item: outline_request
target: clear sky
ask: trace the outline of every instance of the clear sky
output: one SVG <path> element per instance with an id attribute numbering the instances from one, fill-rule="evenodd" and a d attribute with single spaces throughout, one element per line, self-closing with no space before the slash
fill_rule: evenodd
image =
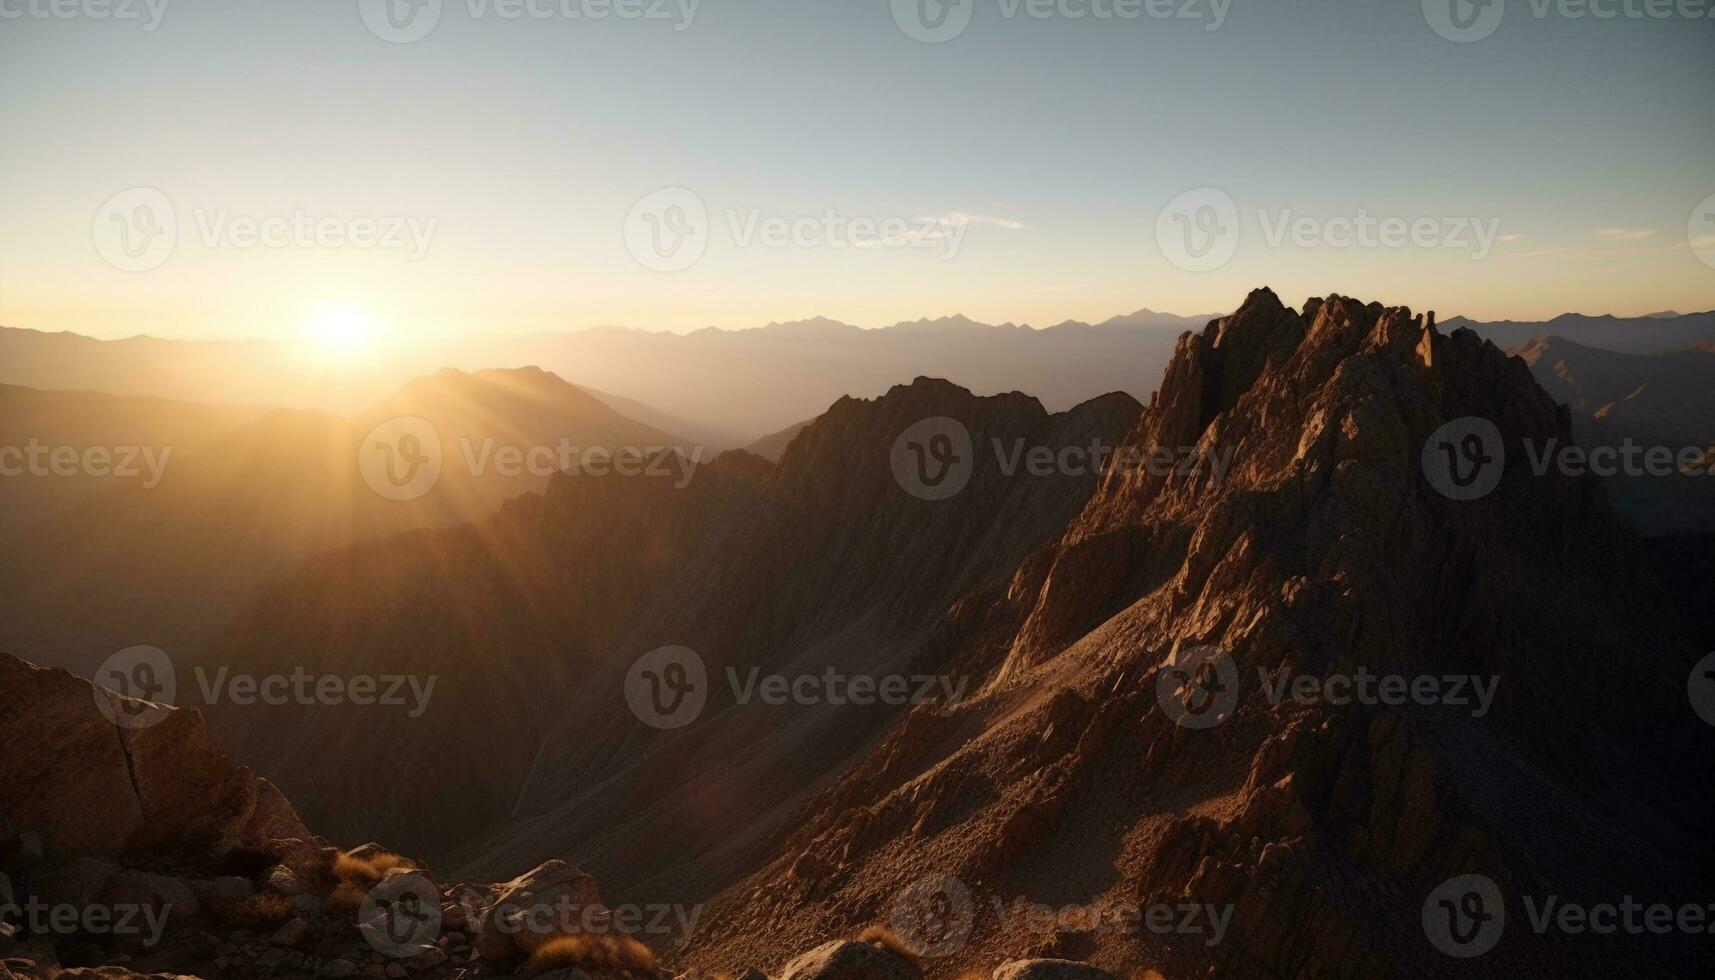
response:
<path id="1" fill-rule="evenodd" d="M 45 17 L 50 0 L 0 0 L 0 324 L 105 336 L 276 337 L 376 323 L 404 337 L 623 325 L 654 329 L 749 326 L 822 314 L 866 326 L 958 312 L 989 321 L 1097 320 L 1145 306 L 1180 313 L 1225 312 L 1263 283 L 1292 300 L 1336 291 L 1486 319 L 1715 308 L 1715 269 L 1699 259 L 1688 224 L 1715 187 L 1715 18 L 1571 18 L 1559 7 L 1507 0 L 1498 29 L 1474 44 L 1439 37 L 1419 0 L 1225 0 L 1218 30 L 1212 0 L 1189 0 L 1197 19 L 1104 16 L 1115 0 L 1064 0 L 1064 8 L 1097 15 L 1035 17 L 1013 0 L 960 0 L 969 25 L 945 43 L 913 40 L 889 0 L 718 0 L 641 1 L 663 17 L 565 17 L 559 0 L 532 0 L 543 17 L 502 17 L 509 0 L 446 0 L 426 37 L 394 44 L 367 26 L 359 0 L 168 0 L 153 31 L 145 0 L 56 0 L 72 11 L 130 4 L 141 20 Z M 1195 272 L 1163 242 L 1182 231 L 1162 210 L 1184 192 L 1206 186 L 1232 200 L 1239 231 L 1229 260 Z M 162 194 L 177 226 L 169 255 L 146 271 L 124 271 L 111 260 L 120 221 L 141 219 L 135 187 Z M 1431 222 L 1429 245 L 1345 245 L 1338 222 L 1362 211 L 1374 217 Z M 680 271 L 655 271 L 637 244 L 693 227 L 702 257 Z M 661 187 L 688 188 L 709 215 L 698 233 L 681 211 L 633 208 Z M 243 230 L 296 217 L 327 228 L 255 245 Z M 796 243 L 766 244 L 760 228 L 805 216 Z M 905 13 L 960 16 L 961 9 L 901 0 Z M 866 240 L 849 221 L 902 222 Z M 1302 235 L 1280 223 L 1312 218 Z"/>

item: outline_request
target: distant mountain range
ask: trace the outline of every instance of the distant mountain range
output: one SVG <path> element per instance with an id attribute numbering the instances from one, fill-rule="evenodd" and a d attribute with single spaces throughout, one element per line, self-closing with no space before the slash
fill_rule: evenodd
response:
<path id="1" fill-rule="evenodd" d="M 174 342 L 144 337 L 104 342 L 74 334 L 0 328 L 0 383 L 45 389 L 101 391 L 216 403 L 259 404 L 351 414 L 362 410 L 410 378 L 451 366 L 468 370 L 540 367 L 576 381 L 625 415 L 712 448 L 735 448 L 814 416 L 843 396 L 878 396 L 903 378 L 926 375 L 946 378 L 980 393 L 1030 392 L 1056 411 L 1112 390 L 1147 399 L 1138 379 L 1156 375 L 1180 333 L 1201 327 L 1209 316 L 1182 317 L 1144 309 L 1095 324 L 1069 321 L 1042 329 L 1012 324 L 987 325 L 959 316 L 908 321 L 879 329 L 865 329 L 821 317 L 744 330 L 701 329 L 684 335 L 612 328 L 414 346 L 400 361 L 362 370 L 331 369 L 278 342 Z"/>
<path id="2" fill-rule="evenodd" d="M 1579 344 L 1559 336 L 1538 337 L 1511 351 L 1524 359 L 1544 391 L 1571 412 L 1574 437 L 1581 448 L 1665 447 L 1675 451 L 1703 447 L 1715 459 L 1715 343 L 1664 353 L 1620 353 Z M 1601 477 L 1611 498 L 1633 526 L 1650 535 L 1715 532 L 1715 477 L 1685 478 L 1636 473 Z"/>
<path id="3" fill-rule="evenodd" d="M 1457 315 L 1438 324 L 1448 332 L 1466 326 L 1504 349 L 1514 348 L 1538 336 L 1553 335 L 1585 346 L 1623 353 L 1650 354 L 1682 350 L 1715 340 L 1715 311 L 1687 314 L 1666 311 L 1639 317 L 1624 317 L 1567 313 L 1545 321 L 1476 321 Z"/>
<path id="4" fill-rule="evenodd" d="M 743 330 L 702 329 L 678 335 L 613 327 L 414 346 L 391 362 L 361 370 L 333 370 L 278 342 L 188 342 L 143 337 L 104 342 L 73 334 L 0 328 L 0 384 L 153 396 L 190 401 L 303 408 L 350 415 L 363 410 L 409 379 L 450 366 L 467 370 L 541 367 L 575 382 L 630 418 L 714 449 L 741 447 L 817 415 L 842 396 L 874 397 L 906 377 L 942 377 L 980 394 L 1026 391 L 1055 412 L 1114 390 L 1147 402 L 1180 334 L 1201 329 L 1212 316 L 1181 316 L 1144 309 L 1097 323 L 1066 321 L 1046 328 L 978 322 L 962 316 L 922 319 L 867 330 L 823 316 Z M 1715 341 L 1715 312 L 1687 314 L 1664 312 L 1643 317 L 1565 315 L 1543 322 L 1445 320 L 1444 331 L 1468 327 L 1505 349 L 1549 333 L 1589 346 L 1628 353 L 1662 353 Z"/>

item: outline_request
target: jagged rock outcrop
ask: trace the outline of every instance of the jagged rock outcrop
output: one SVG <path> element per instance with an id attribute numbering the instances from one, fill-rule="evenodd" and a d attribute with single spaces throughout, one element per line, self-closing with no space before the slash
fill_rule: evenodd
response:
<path id="1" fill-rule="evenodd" d="M 119 699 L 77 676 L 0 655 L 0 977 L 51 980 L 70 978 L 380 977 L 446 980 L 478 970 L 484 975 L 509 976 L 526 967 L 529 954 L 551 938 L 585 929 L 605 935 L 616 931 L 611 911 L 600 905 L 593 879 L 563 861 L 551 860 L 507 883 L 438 881 L 424 865 L 372 843 L 343 850 L 309 834 L 280 794 L 209 744 L 196 711 Z M 598 955 L 584 964 L 595 980 L 622 980 Z"/>
<path id="2" fill-rule="evenodd" d="M 1683 855 L 1709 853 L 1710 813 L 1691 773 L 1715 742 L 1685 704 L 1686 676 L 1699 655 L 1637 544 L 1592 480 L 1530 471 L 1523 445 L 1568 437 L 1568 422 L 1522 364 L 1466 330 L 1443 336 L 1428 317 L 1334 295 L 1291 310 L 1260 289 L 1236 312 L 1182 338 L 1161 387 L 1120 451 L 1191 446 L 1204 467 L 1115 469 L 1061 534 L 1020 561 L 1005 586 L 953 604 L 942 629 L 944 661 L 986 679 L 982 697 L 901 720 L 859 764 L 803 807 L 778 859 L 717 900 L 688 953 L 715 964 L 786 921 L 810 937 L 886 916 L 898 893 L 927 872 L 951 876 L 971 893 L 971 936 L 945 963 L 991 963 L 1055 945 L 1085 946 L 1098 966 L 1242 977 L 1434 976 L 1443 970 L 1419 920 L 1428 892 L 1455 873 L 1485 873 L 1509 895 L 1553 893 L 1591 903 L 1645 890 L 1670 902 L 1707 901 Z M 1518 928 L 1468 972 L 1502 977 L 1530 968 L 1586 972 L 1597 962 L 1680 970 L 1693 956 L 1695 937 L 1619 937 L 1598 947 Z M 1468 415 L 1490 420 L 1501 434 L 1506 461 L 1495 490 L 1480 500 L 1454 501 L 1435 490 L 1422 465 L 1423 446 L 1442 424 Z M 1023 929 L 1000 911 L 1018 897 L 1078 910 L 1190 905 L 1230 911 L 1224 932 Z M 1464 704 L 1270 696 L 1300 681 L 1369 673 L 1465 681 Z M 1157 689 L 1165 676 L 1168 690 L 1231 691 L 1231 705 L 1205 728 L 1175 723 Z M 1214 648 L 1228 672 L 1174 679 L 1191 651 Z M 1471 683 L 1491 684 L 1489 702 L 1478 712 Z"/>
<path id="3" fill-rule="evenodd" d="M 94 684 L 62 669 L 43 668 L 0 653 L 0 783 L 0 810 L 14 835 L 31 835 L 47 860 L 170 848 L 187 841 L 210 845 L 221 840 L 254 847 L 276 837 L 308 836 L 289 803 L 270 783 L 239 767 L 208 737 L 200 714 L 190 710 L 159 709 L 160 720 L 147 726 L 124 727 L 102 712 Z"/>

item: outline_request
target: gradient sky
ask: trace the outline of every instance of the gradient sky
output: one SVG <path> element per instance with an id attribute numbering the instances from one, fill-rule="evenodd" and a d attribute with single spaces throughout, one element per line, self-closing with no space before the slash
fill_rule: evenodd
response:
<path id="1" fill-rule="evenodd" d="M 866 326 L 959 312 L 988 321 L 1098 320 L 1143 306 L 1185 314 L 1230 311 L 1253 286 L 1269 284 L 1290 301 L 1335 291 L 1488 319 L 1715 308 L 1715 271 L 1688 248 L 1687 220 L 1715 187 L 1715 21 L 1534 18 L 1528 0 L 1510 0 L 1500 29 L 1481 43 L 1453 44 L 1431 31 L 1417 0 L 1233 1 L 1218 31 L 1203 21 L 1004 18 L 1001 0 L 978 0 L 969 29 L 949 43 L 923 44 L 904 36 L 886 0 L 702 0 L 687 30 L 663 20 L 472 19 L 466 0 L 449 0 L 434 32 L 413 44 L 388 44 L 366 29 L 355 0 L 168 0 L 161 24 L 25 17 L 0 20 L 0 324 L 105 336 L 291 337 L 326 309 L 351 308 L 406 337 L 627 325 L 645 328 L 745 327 L 821 314 Z M 832 209 L 848 217 L 976 215 L 952 260 L 932 249 L 740 248 L 728 238 L 725 211 L 795 218 Z M 1498 220 L 1502 240 L 1480 261 L 1467 250 L 1269 246 L 1254 211 Z M 194 215 L 278 216 L 294 210 L 340 218 L 406 216 L 437 222 L 427 253 L 328 247 L 242 248 L 199 240 Z M 715 222 L 706 256 L 683 272 L 651 272 L 628 253 L 623 228 L 633 204 L 658 187 L 695 189 Z M 110 268 L 92 243 L 92 224 L 104 200 L 137 185 L 164 191 L 179 214 L 179 243 L 164 266 L 137 274 Z M 1211 273 L 1177 269 L 1156 243 L 1157 215 L 1177 194 L 1203 185 L 1220 188 L 1238 203 L 1243 234 L 1233 260 Z M 46 0 L 0 0 L 8 12 Z"/>

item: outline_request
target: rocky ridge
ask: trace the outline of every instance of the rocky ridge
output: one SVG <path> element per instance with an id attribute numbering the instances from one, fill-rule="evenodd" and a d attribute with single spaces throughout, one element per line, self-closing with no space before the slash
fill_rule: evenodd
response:
<path id="1" fill-rule="evenodd" d="M 1439 963 L 1419 921 L 1426 895 L 1453 874 L 1485 873 L 1509 895 L 1551 892 L 1592 902 L 1640 892 L 1688 903 L 1708 898 L 1680 856 L 1706 852 L 1710 815 L 1691 773 L 1712 739 L 1684 702 L 1685 680 L 1700 651 L 1594 482 L 1527 470 L 1521 440 L 1568 436 L 1568 420 L 1516 361 L 1467 331 L 1439 334 L 1431 317 L 1332 295 L 1291 311 L 1262 289 L 1233 314 L 1182 338 L 1159 392 L 1126 441 L 1137 448 L 1190 445 L 1233 452 L 1228 474 L 1112 472 L 1062 534 L 1020 563 L 1005 586 L 956 605 L 946 615 L 948 663 L 986 678 L 982 698 L 913 711 L 854 769 L 802 807 L 776 859 L 718 898 L 688 954 L 718 965 L 763 934 L 791 943 L 852 923 L 887 918 L 927 873 L 974 895 L 954 964 L 1073 950 L 1111 968 L 1140 963 L 1174 975 L 1289 977 L 1434 976 Z M 1413 677 L 1460 676 L 1496 684 L 1490 710 L 1270 700 L 1271 683 L 1369 671 Z M 1580 945 L 1575 938 L 1513 930 L 1469 975 L 1650 963 L 1669 972 L 1695 960 L 1695 937 Z M 1480 501 L 1451 501 L 1432 488 L 1419 461 L 1423 445 L 1444 422 L 1474 415 L 1493 421 L 1506 444 L 1508 464 L 1496 490 Z M 1020 929 L 987 897 L 1083 911 L 1189 903 L 1232 910 L 1223 940 L 1098 928 Z M 1219 686 L 1193 653 L 1213 647 L 1231 668 L 1231 714 L 1207 730 L 1177 724 L 1162 691 L 1187 664 L 1203 670 L 1186 689 Z"/>

